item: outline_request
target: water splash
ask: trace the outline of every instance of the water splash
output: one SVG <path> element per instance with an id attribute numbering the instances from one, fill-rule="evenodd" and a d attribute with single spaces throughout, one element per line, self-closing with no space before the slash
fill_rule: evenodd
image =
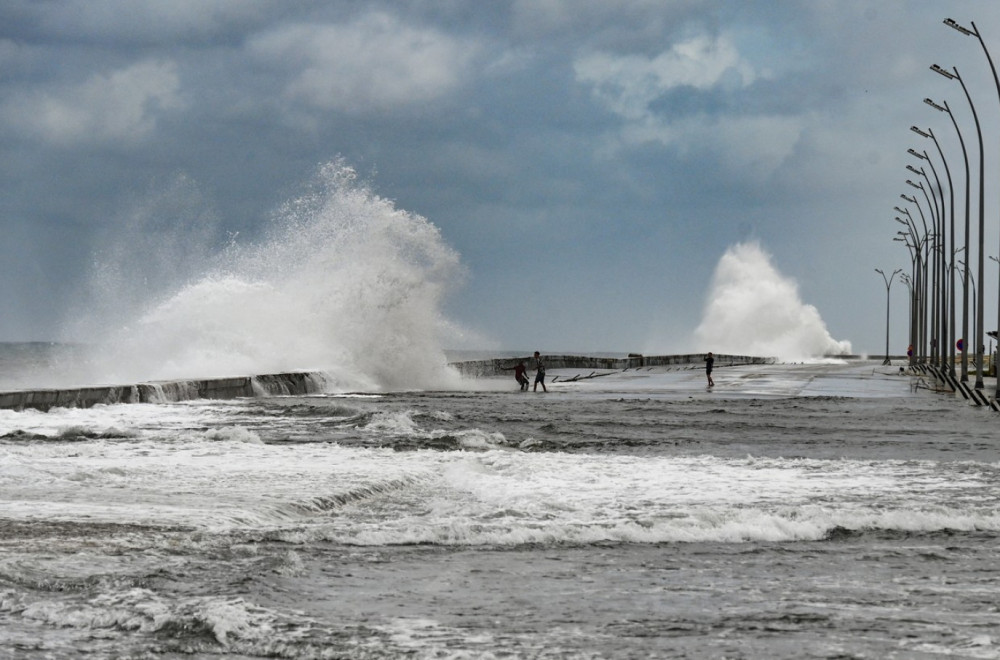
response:
<path id="1" fill-rule="evenodd" d="M 801 301 L 796 282 L 778 272 L 772 264 L 770 256 L 755 241 L 730 246 L 717 265 L 702 322 L 695 331 L 696 342 L 701 349 L 713 352 L 777 357 L 786 360 L 798 360 L 851 353 L 850 341 L 837 341 L 831 337 L 817 309 Z"/>
<path id="2" fill-rule="evenodd" d="M 103 382 L 261 374 L 293 370 L 324 370 L 343 389 L 390 389 L 441 387 L 457 378 L 447 365 L 440 343 L 442 328 L 449 326 L 439 311 L 446 292 L 459 280 L 462 272 L 457 253 L 444 243 L 437 228 L 424 218 L 398 209 L 357 179 L 355 171 L 339 160 L 322 166 L 304 193 L 278 210 L 264 239 L 254 244 L 233 243 L 201 264 L 202 272 L 147 303 L 128 321 L 102 331 L 106 339 L 93 359 L 92 379 Z"/>

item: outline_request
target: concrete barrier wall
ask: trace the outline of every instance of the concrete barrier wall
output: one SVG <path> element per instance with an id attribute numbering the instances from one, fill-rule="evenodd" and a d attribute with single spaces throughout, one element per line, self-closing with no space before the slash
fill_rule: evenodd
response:
<path id="1" fill-rule="evenodd" d="M 568 355 L 543 355 L 542 359 L 547 369 L 573 368 L 578 369 L 599 369 L 620 370 L 643 367 L 682 365 L 704 365 L 704 354 L 683 354 L 681 355 L 646 356 L 633 356 L 622 358 L 608 358 Z M 464 377 L 489 377 L 508 374 L 522 360 L 531 372 L 535 369 L 534 357 L 527 356 L 522 358 L 509 358 L 467 361 L 451 363 Z M 770 364 L 777 362 L 775 358 L 715 354 L 715 367 L 731 366 L 738 364 Z"/>
<path id="2" fill-rule="evenodd" d="M 236 377 L 215 379 L 166 381 L 116 386 L 109 386 L 67 389 L 46 389 L 6 392 L 0 392 L 0 409 L 34 409 L 46 411 L 54 407 L 89 407 L 99 404 L 134 403 L 159 403 L 198 399 L 229 399 L 254 396 L 311 394 L 324 391 L 326 384 L 325 377 L 321 373 L 294 372 L 248 377 Z"/>
<path id="3" fill-rule="evenodd" d="M 33 409 L 45 411 L 55 407 L 72 407 L 85 408 L 100 404 L 135 403 L 160 403 L 200 399 L 228 399 L 259 396 L 312 394 L 326 391 L 326 379 L 321 372 L 290 372 L 265 375 L 197 380 L 164 381 L 126 385 L 63 389 L 46 389 L 0 392 L 0 409 Z M 704 354 L 660 356 L 633 356 L 625 358 L 610 358 L 569 355 L 547 355 L 542 357 L 548 369 L 571 368 L 597 370 L 620 370 L 644 367 L 675 365 L 704 365 Z M 533 357 L 456 362 L 451 364 L 462 376 L 472 378 L 491 377 L 508 374 L 522 358 L 529 369 L 534 370 Z M 773 358 L 727 355 L 715 355 L 715 367 L 743 364 L 766 364 L 775 362 Z"/>

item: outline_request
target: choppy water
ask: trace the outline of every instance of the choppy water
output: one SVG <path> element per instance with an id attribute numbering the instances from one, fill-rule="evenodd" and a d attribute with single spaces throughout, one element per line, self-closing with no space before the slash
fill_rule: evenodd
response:
<path id="1" fill-rule="evenodd" d="M 19 658 L 879 658 L 1000 657 L 999 561 L 1000 482 L 995 415 L 910 386 L 910 380 L 869 365 L 718 368 L 716 392 L 707 392 L 699 371 L 650 371 L 550 386 L 549 395 L 518 392 L 505 378 L 482 390 L 325 396 L 0 413 L 0 656 Z"/>

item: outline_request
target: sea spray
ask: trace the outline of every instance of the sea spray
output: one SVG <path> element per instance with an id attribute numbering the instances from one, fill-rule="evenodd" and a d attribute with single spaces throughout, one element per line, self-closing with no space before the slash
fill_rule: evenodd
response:
<path id="1" fill-rule="evenodd" d="M 445 295 L 462 275 L 458 254 L 444 243 L 437 228 L 426 219 L 399 209 L 358 180 L 355 171 L 340 160 L 323 165 L 301 195 L 280 207 L 261 241 L 246 244 L 237 240 L 202 263 L 203 271 L 154 299 L 131 319 L 100 331 L 105 340 L 93 357 L 91 378 L 100 381 L 130 381 L 257 374 L 296 370 L 320 370 L 328 373 L 333 387 L 347 389 L 387 389 L 444 387 L 455 380 L 440 346 L 440 331 L 447 323 L 439 312 Z"/>
<path id="2" fill-rule="evenodd" d="M 695 331 L 696 342 L 701 350 L 726 353 L 767 356 L 790 360 L 798 360 L 851 353 L 851 342 L 834 340 L 829 333 L 817 309 L 801 300 L 796 282 L 778 272 L 772 264 L 770 256 L 755 242 L 731 245 L 717 265 L 702 322 Z"/>

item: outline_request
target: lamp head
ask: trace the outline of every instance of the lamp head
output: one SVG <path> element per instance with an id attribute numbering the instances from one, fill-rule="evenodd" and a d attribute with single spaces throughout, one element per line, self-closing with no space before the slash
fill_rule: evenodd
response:
<path id="1" fill-rule="evenodd" d="M 958 76 L 954 73 L 947 71 L 936 64 L 934 64 L 929 68 L 933 71 L 949 79 L 953 80 L 958 79 Z"/>
<path id="2" fill-rule="evenodd" d="M 949 112 L 946 102 L 944 106 L 937 104 L 933 100 L 929 98 L 925 98 L 924 103 L 940 111 L 945 112 Z"/>
<path id="3" fill-rule="evenodd" d="M 952 19 L 947 17 L 943 22 L 950 27 L 966 35 L 971 36 L 977 36 L 976 33 L 962 26 Z"/>

